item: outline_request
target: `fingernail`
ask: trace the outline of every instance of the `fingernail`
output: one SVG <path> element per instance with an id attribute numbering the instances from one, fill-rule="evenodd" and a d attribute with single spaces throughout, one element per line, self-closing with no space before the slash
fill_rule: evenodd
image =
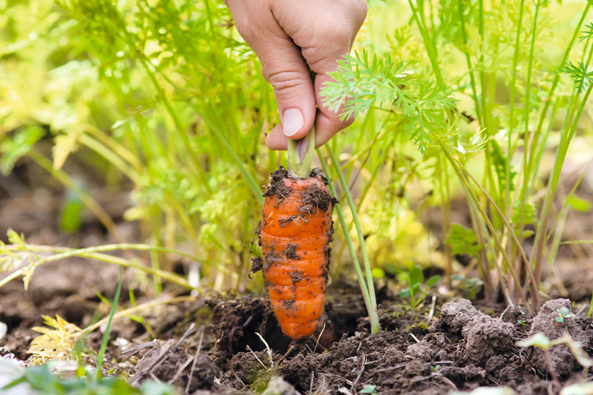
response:
<path id="1" fill-rule="evenodd" d="M 284 111 L 283 118 L 283 133 L 288 137 L 292 136 L 300 130 L 304 124 L 304 118 L 303 114 L 299 109 L 295 108 L 291 108 Z"/>

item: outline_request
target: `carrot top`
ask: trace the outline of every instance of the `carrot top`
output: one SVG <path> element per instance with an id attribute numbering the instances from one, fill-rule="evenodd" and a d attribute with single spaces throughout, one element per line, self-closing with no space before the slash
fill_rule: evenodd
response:
<path id="1" fill-rule="evenodd" d="M 301 179 L 307 178 L 312 162 L 315 149 L 315 140 L 316 136 L 315 127 L 314 125 L 306 136 L 299 140 L 288 139 L 288 165 L 290 174 L 294 177 Z"/>

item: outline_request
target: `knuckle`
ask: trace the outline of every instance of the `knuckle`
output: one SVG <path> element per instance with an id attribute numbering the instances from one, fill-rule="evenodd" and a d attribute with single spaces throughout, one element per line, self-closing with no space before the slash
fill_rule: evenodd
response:
<path id="1" fill-rule="evenodd" d="M 280 95 L 285 94 L 292 91 L 296 88 L 300 87 L 305 83 L 310 81 L 303 79 L 302 73 L 294 71 L 283 71 L 269 72 L 269 71 L 264 74 L 264 78 L 271 84 L 275 92 Z"/>
<path id="2" fill-rule="evenodd" d="M 335 43 L 349 42 L 353 29 L 352 25 L 345 20 L 341 20 L 331 24 L 324 24 L 322 28 L 323 30 L 322 36 L 326 38 Z"/>

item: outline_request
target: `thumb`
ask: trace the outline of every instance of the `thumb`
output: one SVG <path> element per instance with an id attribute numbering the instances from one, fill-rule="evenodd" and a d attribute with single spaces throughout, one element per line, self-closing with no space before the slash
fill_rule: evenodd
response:
<path id="1" fill-rule="evenodd" d="M 314 87 L 308 67 L 298 48 L 289 40 L 282 40 L 283 46 L 269 46 L 265 54 L 259 55 L 262 65 L 262 75 L 271 84 L 273 88 L 282 124 L 282 131 L 285 136 L 294 140 L 303 138 L 309 131 L 315 122 L 316 108 L 316 103 Z"/>

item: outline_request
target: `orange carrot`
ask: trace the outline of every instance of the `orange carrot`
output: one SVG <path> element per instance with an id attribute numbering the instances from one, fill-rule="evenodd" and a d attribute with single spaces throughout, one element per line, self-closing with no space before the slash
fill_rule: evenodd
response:
<path id="1" fill-rule="evenodd" d="M 293 339 L 307 338 L 314 333 L 318 320 L 324 309 L 326 283 L 333 229 L 331 214 L 335 202 L 328 190 L 325 178 L 320 169 L 313 169 L 307 179 L 292 178 L 282 167 L 272 174 L 268 188 L 264 194 L 265 200 L 259 234 L 264 257 L 262 267 L 273 310 L 284 333 Z"/>

